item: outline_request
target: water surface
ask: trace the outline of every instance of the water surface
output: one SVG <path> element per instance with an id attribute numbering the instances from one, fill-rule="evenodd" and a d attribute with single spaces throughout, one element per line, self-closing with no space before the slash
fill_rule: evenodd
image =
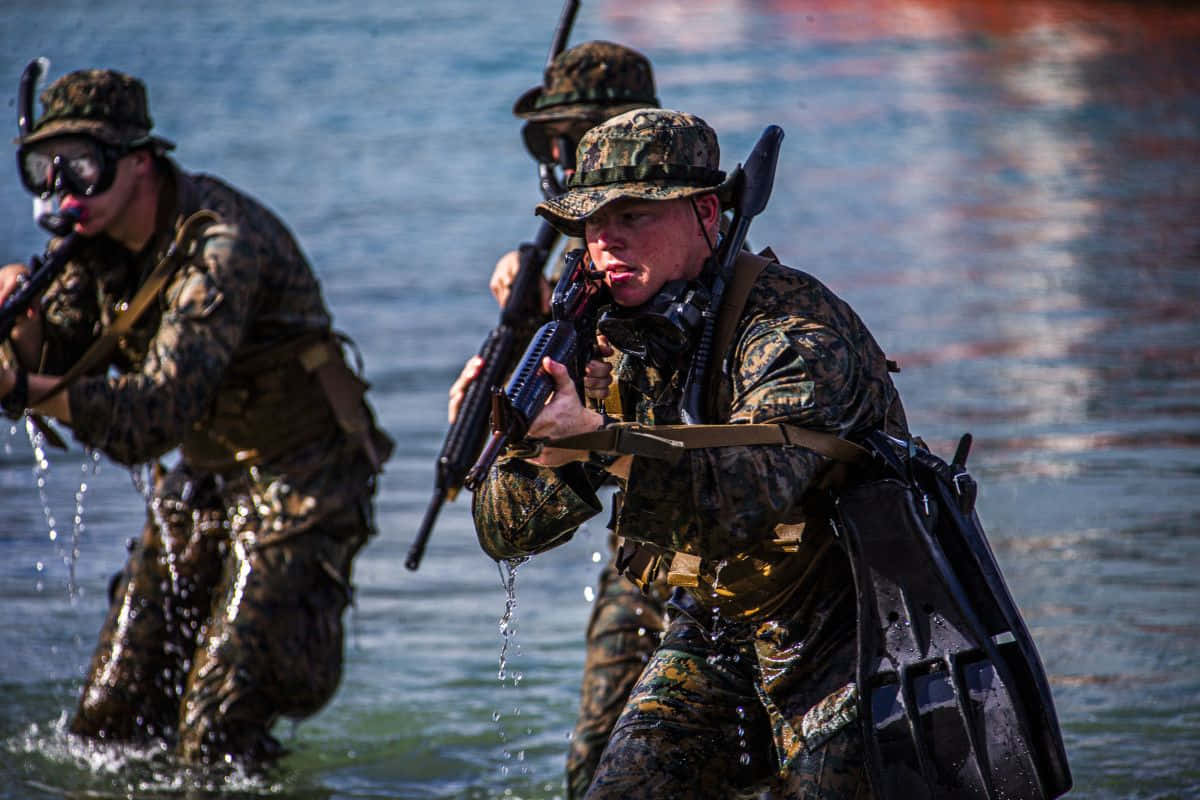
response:
<path id="1" fill-rule="evenodd" d="M 742 158 L 767 123 L 787 131 L 774 196 L 750 237 L 827 282 L 858 309 L 904 371 L 897 377 L 914 428 L 945 455 L 963 430 L 973 432 L 983 518 L 1011 588 L 1036 638 L 1052 681 L 1080 798 L 1178 798 L 1200 795 L 1200 629 L 1193 614 L 1200 596 L 1200 213 L 1200 14 L 1186 3 L 706 0 L 587 0 L 572 41 L 603 37 L 635 46 L 652 57 L 664 103 L 700 114 L 720 131 L 727 168 Z M 393 3 L 381 0 L 179 4 L 54 0 L 6 6 L 0 34 L 0 82 L 14 133 L 16 81 L 28 58 L 49 55 L 53 72 L 111 65 L 146 78 L 158 132 L 176 141 L 182 166 L 218 174 L 275 207 L 297 234 L 319 273 L 338 322 L 363 347 L 379 419 L 401 444 L 383 479 L 378 504 L 381 532 L 357 561 L 358 604 L 349 617 L 346 670 L 337 698 L 314 719 L 277 729 L 292 752 L 272 774 L 223 781 L 170 768 L 159 753 L 89 746 L 63 735 L 104 613 L 104 589 L 145 513 L 126 471 L 79 448 L 51 455 L 41 491 L 25 429 L 0 425 L 0 798 L 81 797 L 479 798 L 563 796 L 561 770 L 573 721 L 589 599 L 605 537 L 599 524 L 517 570 L 515 624 L 501 681 L 501 572 L 476 547 L 464 498 L 445 508 L 420 572 L 401 566 L 432 489 L 433 463 L 444 432 L 445 388 L 497 317 L 484 285 L 496 256 L 534 233 L 535 180 L 509 106 L 538 79 L 559 5 L 556 1 Z M 0 161 L 0 242 L 7 260 L 22 260 L 42 246 L 10 159 Z"/>

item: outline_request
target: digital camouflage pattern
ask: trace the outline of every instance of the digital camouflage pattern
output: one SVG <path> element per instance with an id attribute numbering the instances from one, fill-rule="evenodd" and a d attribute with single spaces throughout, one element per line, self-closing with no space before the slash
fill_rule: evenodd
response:
<path id="1" fill-rule="evenodd" d="M 513 108 L 514 116 L 533 121 L 544 121 L 577 118 L 598 122 L 628 109 L 658 105 L 651 64 L 645 56 L 633 49 L 607 41 L 589 41 L 565 50 L 545 69 L 543 83 L 528 90 L 519 97 Z"/>
<path id="2" fill-rule="evenodd" d="M 688 113 L 665 109 L 643 108 L 629 111 L 607 120 L 583 134 L 576 151 L 576 170 L 567 183 L 567 191 L 538 205 L 535 211 L 567 235 L 583 236 L 583 221 L 601 207 L 617 199 L 663 200 L 688 197 L 718 190 L 726 176 L 719 168 L 720 152 L 717 135 L 701 118 Z"/>
<path id="3" fill-rule="evenodd" d="M 725 796 L 751 789 L 822 784 L 817 797 L 852 797 L 864 780 L 860 736 L 854 724 L 853 653 L 855 626 L 853 587 L 848 563 L 808 495 L 828 472 L 829 461 L 798 446 L 736 446 L 689 451 L 676 465 L 635 456 L 615 532 L 666 554 L 683 553 L 700 559 L 685 596 L 687 613 L 672 614 L 666 638 L 637 684 L 599 767 L 590 797 L 637 796 L 651 774 L 674 775 L 672 795 Z M 880 427 L 897 436 L 907 431 L 903 408 L 889 376 L 883 352 L 854 311 L 814 277 L 773 263 L 764 270 L 746 303 L 718 390 L 716 419 L 734 423 L 782 422 L 845 436 Z M 511 458 L 500 461 L 474 499 L 475 526 L 483 549 L 497 559 L 528 555 L 563 542 L 597 509 L 591 469 L 577 464 L 548 470 Z M 618 367 L 618 383 L 636 401 L 636 419 L 647 424 L 678 424 L 682 376 L 663 374 L 626 356 Z M 683 725 L 711 732 L 737 727 L 738 707 L 746 714 L 747 773 L 726 736 L 707 743 L 670 735 L 672 720 L 683 713 Z M 805 526 L 798 539 L 779 537 L 778 526 Z"/>
<path id="4" fill-rule="evenodd" d="M 660 580 L 645 593 L 618 572 L 611 559 L 601 573 L 586 636 L 587 646 L 578 717 L 571 740 L 567 764 L 567 798 L 582 798 L 585 794 L 605 746 L 632 689 L 659 643 L 666 626 L 665 603 L 668 590 L 664 580 Z"/>
<path id="5" fill-rule="evenodd" d="M 114 146 L 153 141 L 164 149 L 171 149 L 174 145 L 166 139 L 149 136 L 153 125 L 148 109 L 147 94 L 144 84 L 138 79 L 113 70 L 92 69 L 72 72 L 56 80 L 40 96 L 44 113 L 37 119 L 31 134 L 18 140 L 24 146 L 53 137 L 71 134 L 86 134 Z"/>
<path id="6" fill-rule="evenodd" d="M 89 673 L 72 730 L 91 736 L 124 738 L 140 729 L 139 714 L 151 721 L 155 735 L 177 730 L 178 752 L 189 761 L 268 756 L 275 748 L 267 732 L 278 715 L 309 715 L 330 698 L 338 679 L 341 660 L 341 613 L 349 596 L 350 560 L 372 532 L 370 505 L 376 474 L 360 444 L 340 428 L 314 376 L 299 364 L 296 343 L 328 340 L 330 321 L 317 280 L 293 238 L 280 221 L 256 202 L 212 177 L 187 175 L 163 158 L 158 231 L 137 257 L 103 235 L 90 240 L 44 295 L 44 373 L 64 374 L 99 332 L 109 327 L 168 248 L 184 220 L 200 208 L 216 212 L 221 222 L 206 225 L 163 293 L 111 356 L 112 377 L 103 368 L 66 389 L 76 439 L 126 465 L 146 464 L 178 446 L 184 454 L 177 473 L 166 477 L 152 505 L 161 511 L 133 550 Z M 386 436 L 372 432 L 379 452 L 389 452 Z"/>

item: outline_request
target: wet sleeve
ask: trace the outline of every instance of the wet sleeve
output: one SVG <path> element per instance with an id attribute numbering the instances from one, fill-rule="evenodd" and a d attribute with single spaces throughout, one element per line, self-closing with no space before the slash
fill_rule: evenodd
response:
<path id="1" fill-rule="evenodd" d="M 70 262 L 42 296 L 43 338 L 42 362 L 38 369 L 46 374 L 61 375 L 80 358 L 95 337 L 95 321 L 98 315 L 95 300 L 95 288 L 85 268 L 77 262 Z"/>
<path id="2" fill-rule="evenodd" d="M 802 498 L 831 462 L 800 446 L 755 445 L 708 448 L 690 451 L 676 464 L 635 456 L 619 521 L 621 533 L 673 550 L 691 553 L 706 559 L 719 559 L 742 551 L 760 541 L 772 537 L 775 525 L 803 520 Z M 736 423 L 783 422 L 824 432 L 845 433 L 869 410 L 861 406 L 869 400 L 858 386 L 859 358 L 837 333 L 826 327 L 790 321 L 771 321 L 749 326 L 733 356 L 733 402 L 729 421 Z"/>
<path id="3" fill-rule="evenodd" d="M 259 249 L 233 225 L 206 234 L 193 261 L 185 265 L 164 292 L 165 306 L 159 327 L 151 339 L 144 362 L 139 370 L 121 375 L 84 378 L 68 389 L 74 434 L 82 443 L 99 449 L 119 463 L 136 464 L 159 456 L 178 445 L 194 423 L 207 415 L 234 352 L 247 327 L 252 299 L 256 296 L 261 262 Z"/>
<path id="4" fill-rule="evenodd" d="M 506 559 L 536 554 L 569 540 L 581 524 L 602 510 L 602 506 L 593 489 L 604 479 L 578 463 L 555 469 L 541 468 L 517 458 L 499 461 L 489 477 L 474 495 L 472 508 L 477 536 L 483 550 L 494 559 Z"/>

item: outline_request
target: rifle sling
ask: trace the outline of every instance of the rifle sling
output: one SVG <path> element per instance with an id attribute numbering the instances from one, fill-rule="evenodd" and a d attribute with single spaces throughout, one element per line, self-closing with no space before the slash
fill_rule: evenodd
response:
<path id="1" fill-rule="evenodd" d="M 816 431 L 782 423 L 772 423 L 650 426 L 637 423 L 614 423 L 595 431 L 547 441 L 544 446 L 634 455 L 676 462 L 686 450 L 719 447 L 757 445 L 788 445 L 804 447 L 836 462 L 849 463 L 864 463 L 872 458 L 867 450 L 834 434 Z"/>
<path id="2" fill-rule="evenodd" d="M 130 301 L 127 308 L 114 320 L 113 324 L 98 337 L 75 364 L 44 394 L 30 402 L 30 408 L 47 401 L 66 389 L 80 377 L 105 361 L 123 336 L 127 334 L 155 300 L 162 289 L 175 272 L 181 260 L 179 256 L 189 254 L 195 226 L 203 222 L 217 223 L 221 220 L 213 211 L 200 210 L 188 217 L 180 228 L 166 253 Z"/>

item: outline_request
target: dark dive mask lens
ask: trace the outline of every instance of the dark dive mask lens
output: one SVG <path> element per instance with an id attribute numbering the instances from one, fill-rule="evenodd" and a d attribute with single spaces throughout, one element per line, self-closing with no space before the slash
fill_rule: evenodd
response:
<path id="1" fill-rule="evenodd" d="M 51 141 L 18 150 L 17 156 L 19 173 L 26 189 L 36 196 L 45 198 L 53 193 L 65 192 L 80 196 L 91 196 L 102 193 L 110 187 L 115 175 L 117 160 L 126 152 L 84 137 L 78 137 L 60 142 Z"/>

